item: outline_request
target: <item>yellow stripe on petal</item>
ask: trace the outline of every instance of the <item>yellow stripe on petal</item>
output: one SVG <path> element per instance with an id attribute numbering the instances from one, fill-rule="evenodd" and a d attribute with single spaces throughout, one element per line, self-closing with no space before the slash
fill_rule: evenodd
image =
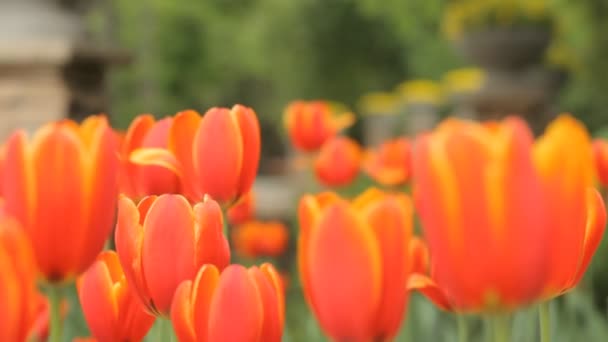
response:
<path id="1" fill-rule="evenodd" d="M 159 166 L 169 170 L 180 176 L 182 175 L 182 169 L 181 165 L 175 157 L 169 150 L 161 148 L 141 148 L 135 150 L 130 154 L 129 159 L 132 162 L 139 165 L 148 166 Z"/>

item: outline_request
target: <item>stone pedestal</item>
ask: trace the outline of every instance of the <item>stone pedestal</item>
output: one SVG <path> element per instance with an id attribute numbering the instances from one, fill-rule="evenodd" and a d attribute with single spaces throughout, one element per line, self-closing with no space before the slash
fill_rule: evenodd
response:
<path id="1" fill-rule="evenodd" d="M 371 114 L 364 116 L 364 132 L 365 146 L 372 147 L 380 145 L 384 141 L 395 138 L 404 134 L 405 132 L 403 128 L 403 120 L 402 116 L 395 113 L 389 113 L 387 114 Z"/>
<path id="2" fill-rule="evenodd" d="M 412 137 L 419 133 L 433 129 L 439 121 L 438 107 L 436 105 L 429 103 L 411 103 L 407 105 L 406 112 L 407 133 Z"/>
<path id="3" fill-rule="evenodd" d="M 536 134 L 541 133 L 548 122 L 557 114 L 552 107 L 552 101 L 559 87 L 554 73 L 544 67 L 542 62 L 551 39 L 551 33 L 549 29 L 535 28 L 515 28 L 496 28 L 467 34 L 456 46 L 463 56 L 483 67 L 486 75 L 481 89 L 471 99 L 472 104 L 479 116 L 482 120 L 503 118 L 508 115 L 519 115 L 526 119 Z"/>
<path id="4" fill-rule="evenodd" d="M 105 76 L 109 65 L 128 62 L 128 55 L 123 51 L 90 42 L 86 34 L 81 13 L 72 9 L 81 7 L 91 1 L 3 0 L 0 5 L 0 140 L 4 140 L 14 129 L 21 128 L 31 131 L 45 123 L 67 117 L 79 119 L 87 115 L 104 112 L 109 108 L 105 90 Z"/>

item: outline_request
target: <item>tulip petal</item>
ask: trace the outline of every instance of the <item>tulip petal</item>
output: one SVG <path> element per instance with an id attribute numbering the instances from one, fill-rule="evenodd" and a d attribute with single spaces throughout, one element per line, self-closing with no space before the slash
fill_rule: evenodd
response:
<path id="1" fill-rule="evenodd" d="M 184 342 L 197 342 L 196 334 L 194 330 L 193 313 L 193 307 L 191 306 L 192 282 L 191 280 L 184 280 L 177 288 L 174 295 L 170 312 L 171 320 L 175 333 L 179 341 Z M 199 342 L 207 341 L 203 338 L 199 338 Z"/>
<path id="2" fill-rule="evenodd" d="M 3 197 L 7 199 L 5 203 L 5 210 L 20 221 L 24 227 L 30 227 L 33 223 L 34 205 L 36 200 L 35 195 L 36 180 L 34 176 L 34 172 L 31 161 L 31 153 L 27 146 L 27 139 L 24 131 L 17 131 L 9 137 L 5 145 L 5 156 L 2 181 Z"/>
<path id="3" fill-rule="evenodd" d="M 379 245 L 370 227 L 359 219 L 346 202 L 339 202 L 327 208 L 324 215 L 311 235 L 306 249 L 305 264 L 301 272 L 308 274 L 310 293 L 318 320 L 323 329 L 328 335 L 337 340 L 365 340 L 371 338 L 376 311 L 381 299 L 382 272 Z"/>
<path id="4" fill-rule="evenodd" d="M 163 148 L 139 148 L 131 152 L 129 159 L 132 163 L 142 166 L 158 166 L 174 172 L 178 176 L 182 176 L 182 168 L 175 156 L 168 150 Z"/>
<path id="5" fill-rule="evenodd" d="M 146 215 L 140 215 L 140 211 L 131 200 L 125 196 L 121 195 L 118 202 L 118 217 L 115 234 L 115 242 L 117 251 L 123 270 L 128 282 L 133 288 L 147 308 L 152 313 L 157 313 L 151 300 L 148 295 L 149 293 L 147 284 L 143 273 L 141 253 L 143 242 L 143 229 L 141 220 L 143 220 Z M 139 205 L 146 209 L 149 207 L 148 203 L 152 202 L 156 199 L 155 195 L 144 199 Z"/>
<path id="6" fill-rule="evenodd" d="M 273 286 L 276 293 L 278 297 L 278 310 L 280 322 L 281 330 L 282 331 L 284 325 L 285 311 L 285 300 L 284 289 L 283 281 L 273 265 L 269 263 L 265 263 L 260 266 L 260 269 L 269 280 Z"/>
<path id="7" fill-rule="evenodd" d="M 86 231 L 84 239 L 79 245 L 72 244 L 81 247 L 78 251 L 79 257 L 78 273 L 83 272 L 95 259 L 110 235 L 116 218 L 116 206 L 118 190 L 118 166 L 119 161 L 116 152 L 119 148 L 116 134 L 109 126 L 106 118 L 102 116 L 91 116 L 84 121 L 81 126 L 81 132 L 86 132 L 88 127 L 90 137 L 82 140 L 88 143 L 84 160 L 84 165 L 87 175 L 83 189 L 86 200 L 87 210 L 87 229 L 79 228 Z"/>
<path id="8" fill-rule="evenodd" d="M 180 184 L 179 179 L 175 172 L 164 167 L 158 166 L 146 166 L 136 165 L 129 163 L 132 167 L 130 171 L 138 196 L 152 194 L 177 193 L 180 189 Z M 138 147 L 151 148 L 157 148 L 166 149 L 168 146 L 170 129 L 173 121 L 172 117 L 168 117 L 158 121 L 150 128 Z"/>
<path id="9" fill-rule="evenodd" d="M 31 146 L 36 191 L 35 222 L 30 226 L 25 227 L 30 236 L 41 272 L 51 282 L 62 281 L 66 278 L 75 276 L 80 272 L 81 256 L 81 251 L 89 233 L 88 216 L 88 205 L 91 205 L 89 196 L 85 195 L 83 189 L 89 187 L 85 162 L 87 152 L 76 131 L 59 123 L 52 123 L 37 131 Z M 87 260 L 88 266 L 93 260 Z M 111 226 L 104 230 L 109 232 Z M 69 241 L 64 237 L 69 236 Z M 95 253 L 100 252 L 100 247 Z"/>
<path id="10" fill-rule="evenodd" d="M 413 227 L 412 223 L 413 211 L 411 202 L 406 195 L 388 195 L 383 199 L 371 204 L 369 209 L 364 213 L 369 224 L 372 228 L 378 241 L 382 263 L 382 297 L 376 315 L 375 337 L 381 337 L 385 339 L 394 337 L 397 333 L 401 324 L 409 294 L 406 290 L 408 278 L 410 272 L 409 247 L 407 243 L 411 238 Z"/>
<path id="11" fill-rule="evenodd" d="M 247 269 L 239 265 L 230 265 L 225 269 L 221 275 L 220 280 L 212 299 L 209 315 L 209 320 L 208 341 L 223 341 L 228 342 L 251 341 L 259 341 L 262 330 L 264 310 L 262 300 L 257 288 L 255 281 L 249 275 Z"/>
<path id="12" fill-rule="evenodd" d="M 193 320 L 194 328 L 198 341 L 207 341 L 207 337 L 209 332 L 209 323 L 211 303 L 220 279 L 220 272 L 215 265 L 207 264 L 200 269 L 195 279 L 193 291 L 192 303 L 191 303 L 193 310 Z"/>
<path id="13" fill-rule="evenodd" d="M 282 337 L 282 322 L 279 301 L 279 294 L 271 279 L 270 279 L 258 268 L 254 266 L 248 270 L 249 274 L 255 281 L 262 300 L 264 316 L 260 341 L 276 342 L 280 342 Z"/>
<path id="14" fill-rule="evenodd" d="M 307 253 L 310 237 L 314 229 L 316 229 L 317 223 L 321 216 L 322 209 L 339 200 L 339 198 L 335 193 L 329 192 L 325 192 L 316 196 L 306 195 L 301 198 L 298 208 L 299 231 L 297 251 L 298 267 L 303 288 L 304 288 L 304 295 L 312 310 L 316 310 L 312 302 L 313 299 L 309 297 L 310 287 L 308 280 L 308 272 L 306 271 L 307 257 Z"/>
<path id="15" fill-rule="evenodd" d="M 151 129 L 155 122 L 154 117 L 150 114 L 144 114 L 136 117 L 130 124 L 121 147 L 121 154 L 128 158 L 128 154 L 132 151 L 138 148 L 143 146 L 143 142 L 147 132 Z"/>
<path id="16" fill-rule="evenodd" d="M 407 290 L 416 290 L 420 292 L 432 302 L 439 308 L 443 310 L 449 311 L 453 310 L 446 296 L 433 280 L 426 276 L 418 273 L 414 273 L 409 277 L 407 285 Z"/>
<path id="17" fill-rule="evenodd" d="M 236 116 L 240 131 L 243 145 L 243 157 L 240 174 L 240 179 L 238 187 L 238 195 L 242 195 L 246 193 L 250 190 L 257 173 L 261 150 L 260 133 L 259 123 L 255 112 L 250 108 L 240 105 L 235 105 L 231 111 L 231 115 Z"/>
<path id="18" fill-rule="evenodd" d="M 604 202 L 599 192 L 596 189 L 590 188 L 587 191 L 587 220 L 586 224 L 583 251 L 579 267 L 569 287 L 569 289 L 577 285 L 586 271 L 590 263 L 592 258 L 600 243 L 604 234 L 607 218 Z"/>
<path id="19" fill-rule="evenodd" d="M 226 238 L 223 233 L 223 222 L 222 211 L 218 203 L 210 199 L 204 201 L 195 205 L 193 209 L 196 223 L 195 230 L 196 260 L 196 265 L 201 265 L 206 263 L 215 265 L 219 270 L 223 270 L 230 262 L 230 249 Z"/>
<path id="20" fill-rule="evenodd" d="M 115 335 L 119 311 L 117 300 L 113 293 L 113 284 L 112 277 L 108 268 L 103 260 L 97 260 L 82 276 L 79 281 L 79 289 L 78 293 L 83 312 L 88 326 L 95 337 L 103 341 L 108 341 L 115 340 L 120 337 Z"/>
<path id="21" fill-rule="evenodd" d="M 223 204 L 229 203 L 236 198 L 240 179 L 240 175 L 243 165 L 244 152 L 243 147 L 243 137 L 240 131 L 238 120 L 236 116 L 231 114 L 229 110 L 224 108 L 212 108 L 205 113 L 194 141 L 194 162 L 202 194 L 208 194 L 215 200 Z"/>
<path id="22" fill-rule="evenodd" d="M 542 178 L 547 194 L 547 200 L 549 204 L 553 220 L 548 254 L 552 264 L 549 268 L 548 293 L 557 294 L 569 286 L 574 274 L 579 267 L 580 257 L 583 253 L 583 247 L 585 235 L 586 207 L 586 189 L 593 183 L 593 156 L 590 138 L 583 124 L 569 115 L 561 115 L 549 124 L 543 135 L 537 141 L 534 146 L 534 162 L 539 174 Z"/>
<path id="23" fill-rule="evenodd" d="M 150 208 L 144 222 L 143 228 L 145 232 L 143 239 L 141 254 L 143 271 L 154 306 L 164 315 L 168 315 L 174 291 L 183 280 L 190 279 L 195 275 L 195 248 L 194 217 L 189 203 L 182 195 L 160 195 Z"/>
<path id="24" fill-rule="evenodd" d="M 204 194 L 200 193 L 198 178 L 194 158 L 194 149 L 193 144 L 200 126 L 201 119 L 201 115 L 195 111 L 191 110 L 178 112 L 174 118 L 169 137 L 169 148 L 179 162 L 182 168 L 182 181 L 184 188 L 184 195 L 191 200 L 195 202 L 201 200 Z"/>
<path id="25" fill-rule="evenodd" d="M 416 273 L 427 274 L 429 267 L 429 254 L 428 249 L 425 242 L 421 239 L 417 237 L 413 237 L 410 241 L 409 246 L 409 251 L 410 269 L 412 273 Z"/>

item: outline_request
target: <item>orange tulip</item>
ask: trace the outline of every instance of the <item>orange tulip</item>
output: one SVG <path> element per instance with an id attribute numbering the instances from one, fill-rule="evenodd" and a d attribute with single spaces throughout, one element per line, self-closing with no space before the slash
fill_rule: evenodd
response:
<path id="1" fill-rule="evenodd" d="M 9 138 L 6 144 L 5 166 L 3 172 L 3 193 L 6 204 L 6 210 L 20 221 L 32 242 L 39 270 L 47 281 L 56 283 L 72 279 L 88 268 L 102 248 L 111 231 L 115 214 L 117 191 L 117 171 L 118 165 L 116 136 L 103 116 L 93 116 L 86 119 L 80 126 L 69 120 L 48 124 L 39 129 L 29 143 L 23 131 L 18 131 Z"/>
<path id="2" fill-rule="evenodd" d="M 105 251 L 98 256 L 97 261 L 78 279 L 78 295 L 87 324 L 93 336 L 99 341 L 141 341 L 155 322 L 155 317 L 147 313 L 143 305 L 132 288 L 128 285 L 117 254 L 113 251 Z"/>
<path id="3" fill-rule="evenodd" d="M 276 221 L 263 222 L 261 221 L 250 221 L 233 228 L 232 233 L 232 240 L 235 251 L 242 256 L 253 258 L 261 256 L 269 256 L 274 257 L 282 255 L 285 251 L 287 247 L 289 236 L 288 228 L 283 223 Z"/>
<path id="4" fill-rule="evenodd" d="M 224 341 L 229 342 L 245 341 L 250 342 L 281 342 L 284 323 L 284 297 L 279 277 L 272 265 L 265 264 L 247 269 L 240 265 L 232 264 L 221 273 L 214 265 L 204 265 L 199 271 L 194 281 L 188 280 L 183 282 L 176 291 L 171 310 L 171 318 L 175 332 L 180 341 L 186 342 Z"/>
<path id="5" fill-rule="evenodd" d="M 419 276 L 411 278 L 409 287 L 419 289 L 440 307 L 462 312 L 509 311 L 533 301 L 552 298 L 575 286 L 584 272 L 603 234 L 605 215 L 601 197 L 590 187 L 592 180 L 591 144 L 583 126 L 570 117 L 562 116 L 549 126 L 544 135 L 534 144 L 531 132 L 522 120 L 510 117 L 499 123 L 482 124 L 452 119 L 445 121 L 433 132 L 419 137 L 414 155 L 414 191 L 418 210 L 429 245 L 432 265 L 431 278 Z"/>
<path id="6" fill-rule="evenodd" d="M 227 210 L 227 214 L 228 222 L 232 225 L 237 225 L 241 224 L 250 220 L 254 217 L 255 213 L 255 198 L 254 194 L 252 190 L 240 198 L 240 200 Z"/>
<path id="7" fill-rule="evenodd" d="M 602 187 L 608 187 L 608 141 L 601 139 L 597 139 L 593 141 L 593 146 L 594 160 L 596 171 L 596 176 L 599 182 Z"/>
<path id="8" fill-rule="evenodd" d="M 193 201 L 199 201 L 206 193 L 225 207 L 229 206 L 250 190 L 256 175 L 260 156 L 260 130 L 257 116 L 252 109 L 236 104 L 232 109 L 222 108 L 210 108 L 203 117 L 193 111 L 180 112 L 175 116 L 170 132 L 169 150 L 156 148 L 145 148 L 135 151 L 131 156 L 131 160 L 137 164 L 162 166 L 175 172 L 180 175 L 186 197 Z"/>
<path id="9" fill-rule="evenodd" d="M 137 206 L 128 197 L 120 196 L 118 207 L 118 219 L 115 238 L 119 258 L 129 285 L 133 287 L 151 314 L 168 316 L 172 298 L 175 290 L 182 281 L 193 278 L 200 267 L 205 263 L 214 264 L 221 270 L 229 264 L 230 256 L 228 244 L 223 234 L 223 221 L 221 209 L 216 202 L 208 198 L 192 207 L 182 195 L 165 195 L 144 197 Z"/>
<path id="10" fill-rule="evenodd" d="M 328 140 L 322 147 L 318 157 L 315 162 L 315 171 L 317 179 L 323 184 L 327 186 L 348 186 L 357 176 L 359 171 L 362 152 L 358 144 L 353 140 L 349 138 L 340 136 Z"/>
<path id="11" fill-rule="evenodd" d="M 147 114 L 136 117 L 130 125 L 121 145 L 121 156 L 120 191 L 131 198 L 141 198 L 148 195 L 158 195 L 166 193 L 179 193 L 181 189 L 178 176 L 171 170 L 157 166 L 143 166 L 137 165 L 130 161 L 130 156 L 132 152 L 140 148 L 167 148 L 169 141 L 169 132 L 173 119 L 169 117 L 156 121 L 152 115 Z"/>
<path id="12" fill-rule="evenodd" d="M 399 138 L 385 142 L 375 149 L 369 151 L 366 156 L 363 168 L 370 177 L 380 184 L 386 186 L 396 186 L 405 184 L 410 179 L 411 173 L 411 147 L 408 138 Z"/>
<path id="13" fill-rule="evenodd" d="M 294 101 L 287 106 L 284 115 L 284 120 L 287 131 L 293 145 L 298 149 L 307 152 L 316 151 L 329 139 L 336 135 L 337 133 L 353 124 L 355 119 L 353 113 L 346 113 L 338 114 L 331 108 L 330 104 L 324 101 Z"/>
<path id="14" fill-rule="evenodd" d="M 305 296 L 324 332 L 336 341 L 352 341 L 391 340 L 397 333 L 404 315 L 408 297 L 405 290 L 408 278 L 412 272 L 420 272 L 415 267 L 420 264 L 421 256 L 414 254 L 423 252 L 420 248 L 420 241 L 412 238 L 412 206 L 408 196 L 401 194 L 388 194 L 375 189 L 370 189 L 350 203 L 331 193 L 325 193 L 315 196 L 307 195 L 301 199 L 299 209 L 300 233 L 298 243 L 298 263 Z"/>
<path id="15" fill-rule="evenodd" d="M 0 314 L 0 341 L 25 341 L 29 334 L 36 319 L 38 301 L 40 297 L 36 289 L 36 268 L 33 253 L 29 242 L 18 222 L 2 213 L 0 217 L 0 300 L 2 307 Z"/>

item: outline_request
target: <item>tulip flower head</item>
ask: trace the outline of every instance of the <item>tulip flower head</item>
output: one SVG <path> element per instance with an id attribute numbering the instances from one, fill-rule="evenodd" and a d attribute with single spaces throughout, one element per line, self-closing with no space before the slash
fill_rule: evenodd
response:
<path id="1" fill-rule="evenodd" d="M 282 337 L 284 322 L 284 298 L 282 285 L 278 274 L 270 263 L 247 269 L 241 265 L 232 264 L 221 272 L 214 265 L 204 265 L 193 280 L 185 280 L 177 290 L 172 304 L 171 317 L 174 329 L 180 341 L 185 342 L 225 341 L 280 342 Z"/>
<path id="2" fill-rule="evenodd" d="M 250 221 L 233 228 L 231 233 L 234 250 L 239 254 L 246 257 L 253 258 L 264 256 L 277 257 L 283 254 L 287 247 L 289 240 L 289 233 L 288 229 L 282 222 L 274 221 Z"/>
<path id="3" fill-rule="evenodd" d="M 256 114 L 252 109 L 236 104 L 232 109 L 222 108 L 211 108 L 202 117 L 194 111 L 184 111 L 176 115 L 170 128 L 168 149 L 156 148 L 144 148 L 134 151 L 131 155 L 131 162 L 142 165 L 154 165 L 164 167 L 178 174 L 184 188 L 184 195 L 193 202 L 200 201 L 206 193 L 226 208 L 250 191 L 257 172 L 260 155 L 260 129 Z"/>
<path id="4" fill-rule="evenodd" d="M 384 193 L 375 189 L 371 189 L 349 203 L 332 193 L 323 193 L 316 196 L 307 195 L 301 199 L 299 209 L 300 233 L 298 243 L 298 263 L 306 299 L 325 333 L 335 341 L 356 341 L 389 340 L 395 337 L 403 319 L 408 298 L 405 288 L 410 274 L 423 271 L 413 268 L 421 264 L 422 256 L 414 254 L 423 252 L 420 241 L 412 238 L 412 203 L 406 195 Z"/>
<path id="5" fill-rule="evenodd" d="M 329 139 L 333 137 L 342 130 L 352 125 L 355 118 L 353 114 L 347 112 L 338 114 L 327 101 L 294 101 L 287 106 L 284 115 L 284 122 L 289 136 L 293 145 L 299 150 L 306 152 L 312 152 L 316 151 Z"/>
<path id="6" fill-rule="evenodd" d="M 419 137 L 414 155 L 414 188 L 415 200 L 431 255 L 431 276 L 413 276 L 408 287 L 419 289 L 440 307 L 461 312 L 481 312 L 510 311 L 534 301 L 549 299 L 563 293 L 577 284 L 602 236 L 605 220 L 602 200 L 594 189 L 590 188 L 592 180 L 592 163 L 589 137 L 580 123 L 565 114 L 554 121 L 535 144 L 530 130 L 521 119 L 511 117 L 500 122 L 480 123 L 450 119 L 446 120 L 433 131 Z"/>
<path id="7" fill-rule="evenodd" d="M 121 154 L 120 192 L 131 198 L 140 198 L 150 195 L 158 195 L 166 193 L 179 193 L 181 189 L 179 179 L 174 171 L 158 166 L 141 166 L 134 163 L 130 160 L 131 153 L 136 150 L 142 148 L 158 148 L 167 149 L 169 141 L 169 134 L 173 119 L 169 117 L 156 121 L 152 115 L 146 114 L 137 117 L 133 120 L 124 137 L 121 146 Z"/>
<path id="8" fill-rule="evenodd" d="M 369 151 L 366 155 L 363 168 L 370 177 L 380 184 L 386 186 L 393 186 L 404 185 L 409 181 L 411 174 L 411 144 L 407 138 L 399 138 L 392 140 L 386 141 L 376 148 Z"/>
<path id="9" fill-rule="evenodd" d="M 109 341 L 141 341 L 145 336 L 154 323 L 155 317 L 147 313 L 144 306 L 132 288 L 128 285 L 117 255 L 114 251 L 106 251 L 101 253 L 93 264 L 78 280 L 78 294 L 85 318 L 93 336 L 100 342 Z"/>
<path id="10" fill-rule="evenodd" d="M 323 145 L 317 158 L 314 166 L 317 179 L 323 184 L 327 186 L 333 186 L 337 187 L 350 185 L 357 176 L 359 172 L 362 152 L 358 144 L 353 140 L 346 137 L 339 136 L 330 139 Z"/>
<path id="11" fill-rule="evenodd" d="M 194 278 L 197 271 L 203 264 L 214 264 L 221 270 L 228 265 L 230 258 L 230 251 L 223 233 L 223 219 L 221 209 L 216 202 L 208 198 L 192 207 L 182 195 L 165 194 L 167 195 L 144 197 L 137 206 L 130 198 L 120 196 L 118 208 L 118 218 L 115 237 L 118 255 L 129 286 L 132 285 L 149 312 L 155 315 L 168 317 L 172 299 L 176 288 L 182 281 Z"/>
<path id="12" fill-rule="evenodd" d="M 2 189 L 7 212 L 19 220 L 32 243 L 39 271 L 47 281 L 55 283 L 71 280 L 88 268 L 102 249 L 111 231 L 115 215 L 116 200 L 118 191 L 117 176 L 118 171 L 117 138 L 103 116 L 91 116 L 80 125 L 68 120 L 48 124 L 39 129 L 29 142 L 24 131 L 15 132 L 8 140 L 5 147 L 5 162 L 3 170 Z"/>

